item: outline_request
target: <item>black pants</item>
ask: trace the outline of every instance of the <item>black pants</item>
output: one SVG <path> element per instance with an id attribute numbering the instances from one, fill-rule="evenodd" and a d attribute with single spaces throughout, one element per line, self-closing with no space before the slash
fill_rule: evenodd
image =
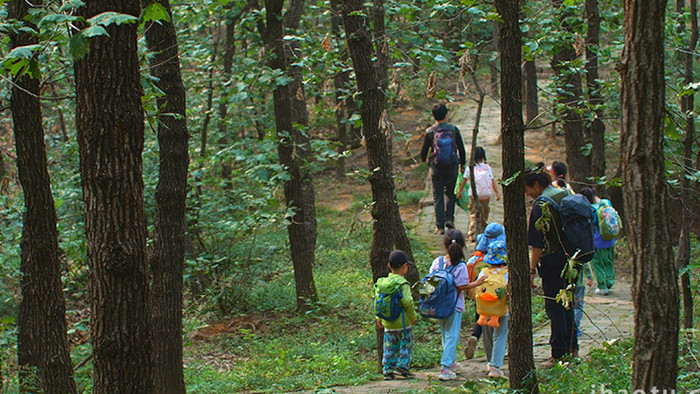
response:
<path id="1" fill-rule="evenodd" d="M 566 280 L 561 277 L 561 273 L 566 263 L 562 258 L 561 262 L 558 258 L 557 261 L 540 262 L 540 273 L 545 299 L 545 308 L 547 315 L 550 320 L 551 333 L 549 342 L 551 346 L 551 356 L 556 359 L 561 358 L 575 349 L 578 349 L 578 342 L 575 333 L 573 301 L 566 309 L 560 302 L 555 301 L 556 297 L 560 290 L 565 289 L 567 285 Z"/>
<path id="2" fill-rule="evenodd" d="M 454 191 L 459 168 L 458 163 L 449 168 L 431 167 L 433 190 L 435 212 L 436 226 L 440 230 L 444 229 L 446 221 L 454 224 L 454 217 L 456 198 Z"/>

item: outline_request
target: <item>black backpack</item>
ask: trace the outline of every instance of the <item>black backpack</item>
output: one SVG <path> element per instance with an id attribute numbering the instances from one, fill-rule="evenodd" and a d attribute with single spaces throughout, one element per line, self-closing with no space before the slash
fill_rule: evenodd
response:
<path id="1" fill-rule="evenodd" d="M 595 251 L 594 238 L 594 223 L 592 206 L 586 197 L 580 194 L 573 194 L 563 198 L 559 204 L 549 197 L 540 196 L 537 200 L 543 211 L 542 219 L 548 216 L 551 220 L 551 211 L 545 215 L 545 209 L 551 208 L 558 214 L 559 218 L 560 226 L 552 226 L 552 222 L 548 226 L 551 232 L 553 228 L 557 230 L 557 237 L 561 242 L 565 253 L 568 258 L 574 257 L 577 262 L 584 263 L 592 260 Z M 540 231 L 547 232 L 542 230 L 542 225 L 535 224 Z"/>

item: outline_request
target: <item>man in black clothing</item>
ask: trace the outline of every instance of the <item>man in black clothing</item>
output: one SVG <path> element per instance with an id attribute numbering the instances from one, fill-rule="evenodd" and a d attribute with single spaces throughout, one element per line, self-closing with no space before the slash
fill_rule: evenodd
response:
<path id="1" fill-rule="evenodd" d="M 423 146 L 421 150 L 421 158 L 424 162 L 428 160 L 432 180 L 436 222 L 436 234 L 444 234 L 445 228 L 454 228 L 454 215 L 456 198 L 454 191 L 458 171 L 463 171 L 466 161 L 465 150 L 461 134 L 456 126 L 445 122 L 448 110 L 444 104 L 437 104 L 431 109 L 436 123 L 426 130 Z M 427 155 L 431 151 L 430 157 Z"/>

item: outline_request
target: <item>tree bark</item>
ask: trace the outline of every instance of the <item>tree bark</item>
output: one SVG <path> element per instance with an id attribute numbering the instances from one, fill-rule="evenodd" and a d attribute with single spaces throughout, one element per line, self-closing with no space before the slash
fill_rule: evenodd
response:
<path id="1" fill-rule="evenodd" d="M 52 196 L 45 149 L 41 107 L 39 99 L 41 81 L 29 74 L 13 76 L 12 94 L 10 100 L 16 149 L 18 173 L 24 196 L 25 205 L 21 243 L 21 277 L 20 282 L 22 299 L 18 310 L 18 337 L 17 352 L 21 392 L 77 393 L 67 340 L 66 308 L 60 269 L 57 223 L 54 201 Z M 33 6 L 22 0 L 14 0 L 9 3 L 8 18 L 23 21 Z M 12 48 L 38 43 L 38 38 L 30 33 L 18 31 L 10 35 Z M 35 25 L 25 22 L 26 28 L 37 29 Z M 41 7 L 41 1 L 34 2 L 34 7 Z"/>
<path id="2" fill-rule="evenodd" d="M 273 96 L 278 145 L 279 162 L 289 171 L 290 179 L 284 182 L 284 193 L 287 206 L 294 211 L 288 227 L 290 250 L 294 268 L 297 302 L 297 309 L 303 311 L 308 309 L 309 303 L 318 300 L 312 271 L 314 263 L 316 236 L 315 199 L 311 179 L 306 161 L 310 155 L 310 144 L 305 129 L 303 134 L 296 125 L 305 126 L 299 112 L 299 104 L 293 104 L 293 98 L 301 87 L 290 81 L 290 85 L 276 85 Z M 284 42 L 285 29 L 282 16 L 283 0 L 265 0 L 266 22 L 261 32 L 268 51 L 271 55 L 268 63 L 271 68 L 289 73 L 289 61 Z M 291 86 L 298 86 L 297 91 L 291 92 Z M 306 136 L 304 141 L 302 134 Z"/>
<path id="3" fill-rule="evenodd" d="M 155 393 L 185 393 L 183 367 L 182 334 L 183 276 L 186 218 L 185 211 L 187 191 L 187 173 L 189 160 L 188 141 L 189 136 L 186 121 L 186 95 L 180 70 L 177 36 L 173 23 L 169 0 L 158 0 L 168 12 L 170 20 L 151 24 L 144 30 L 148 48 L 155 55 L 150 59 L 151 73 L 157 80 L 155 84 L 165 95 L 157 99 L 157 106 L 160 110 L 158 133 L 160 157 L 159 182 L 155 191 L 156 209 L 154 240 L 154 252 L 150 262 L 153 278 L 151 292 L 151 307 L 152 329 L 151 336 L 153 369 L 152 373 L 153 389 Z M 146 7 L 152 0 L 148 0 L 143 2 Z"/>
<path id="4" fill-rule="evenodd" d="M 570 42 L 561 42 L 555 50 L 551 65 L 556 75 L 557 96 L 558 102 L 563 108 L 561 112 L 566 145 L 566 157 L 572 186 L 575 190 L 579 190 L 587 184 L 587 179 L 591 174 L 591 156 L 584 156 L 581 149 L 586 143 L 583 119 L 580 113 L 581 107 L 580 103 L 583 99 L 582 80 L 578 71 L 570 71 L 566 63 L 576 60 L 577 56 L 576 51 Z M 552 5 L 558 10 L 560 23 L 563 30 L 573 34 L 573 30 L 567 21 L 568 13 L 562 6 L 563 0 L 552 0 Z"/>
<path id="5" fill-rule="evenodd" d="M 522 113 L 521 89 L 522 35 L 519 25 L 520 6 L 518 1 L 496 0 L 495 6 L 503 21 L 500 31 L 501 51 L 501 127 L 502 141 L 503 179 L 508 181 L 503 185 L 504 203 L 504 221 L 506 236 L 508 240 L 510 296 L 509 313 L 509 348 L 510 388 L 530 393 L 538 393 L 538 384 L 534 365 L 531 314 L 531 298 L 527 235 L 523 229 L 527 228 L 524 193 L 524 179 L 522 175 L 524 159 L 524 127 Z"/>
<path id="6" fill-rule="evenodd" d="M 530 126 L 539 115 L 538 100 L 537 72 L 535 58 L 531 60 L 525 60 L 523 68 L 523 72 L 525 75 L 525 80 L 526 122 Z"/>
<path id="7" fill-rule="evenodd" d="M 586 0 L 585 6 L 587 18 L 586 55 L 586 81 L 588 93 L 588 101 L 591 108 L 592 106 L 594 115 L 591 122 L 588 126 L 591 138 L 591 175 L 595 177 L 602 177 L 606 175 L 605 135 L 605 126 L 602 120 L 603 115 L 603 111 L 601 107 L 604 103 L 604 99 L 601 95 L 600 90 L 598 67 L 600 19 L 598 4 L 598 0 Z"/>
<path id="8" fill-rule="evenodd" d="M 345 70 L 340 65 L 337 69 L 334 79 L 335 101 L 335 113 L 338 143 L 337 152 L 341 155 L 348 149 L 348 113 L 346 97 L 348 96 L 348 87 L 350 79 L 349 71 Z M 340 62 L 343 63 L 347 62 L 348 58 L 347 50 L 342 40 L 342 21 L 340 0 L 330 0 L 331 14 L 331 30 L 332 36 L 336 45 L 336 51 L 339 52 Z M 342 156 L 338 158 L 336 170 L 336 178 L 342 181 L 345 177 L 345 158 Z"/>
<path id="9" fill-rule="evenodd" d="M 693 150 L 695 135 L 694 94 L 688 94 L 681 97 L 681 111 L 685 117 L 685 134 L 681 175 L 681 202 L 683 212 L 681 216 L 681 228 L 675 260 L 677 270 L 683 270 L 690 262 L 690 241 L 692 220 L 693 216 L 692 207 L 697 186 L 696 182 L 691 181 L 687 176 L 693 166 Z M 683 76 L 683 83 L 686 87 L 693 82 L 694 75 L 693 70 L 693 56 L 698 40 L 697 0 L 690 0 L 691 32 L 687 51 L 681 55 L 684 67 Z M 681 290 L 683 298 L 683 328 L 688 329 L 693 329 L 693 300 L 690 275 L 688 271 L 681 274 Z M 681 15 L 685 10 L 685 1 L 678 0 L 676 11 Z"/>
<path id="10" fill-rule="evenodd" d="M 679 296 L 676 266 L 671 264 L 672 252 L 667 220 L 666 185 L 664 159 L 664 22 L 666 1 L 646 0 L 624 0 L 625 47 L 622 54 L 620 71 L 621 77 L 622 142 L 620 148 L 622 168 L 622 184 L 625 207 L 630 224 L 626 229 L 632 254 L 633 272 L 632 298 L 635 308 L 635 317 L 632 386 L 634 390 L 676 390 L 679 319 Z"/>
<path id="11" fill-rule="evenodd" d="M 144 138 L 144 118 L 141 101 L 142 94 L 137 46 L 137 24 L 107 25 L 108 35 L 92 37 L 88 54 L 74 64 L 76 87 L 76 122 L 78 137 L 87 247 L 87 260 L 91 275 L 92 308 L 91 321 L 94 362 L 93 393 L 133 392 L 152 392 L 150 349 L 150 319 L 148 306 L 148 280 L 146 250 L 146 228 L 143 195 L 142 154 Z M 104 12 L 115 12 L 139 17 L 140 11 L 139 0 L 94 0 L 80 8 L 81 15 L 87 19 Z"/>
<path id="12" fill-rule="evenodd" d="M 373 219 L 373 239 L 370 254 L 370 263 L 374 283 L 380 277 L 388 275 L 388 257 L 397 240 L 401 241 L 400 247 L 412 258 L 411 252 L 403 226 L 395 225 L 400 222 L 400 217 L 392 174 L 391 152 L 389 146 L 390 130 L 380 128 L 379 122 L 386 102 L 373 60 L 373 46 L 371 34 L 368 28 L 362 0 L 343 0 L 343 19 L 347 41 L 358 85 L 358 89 L 361 101 L 360 111 L 367 148 L 373 203 L 371 212 Z M 379 362 L 381 363 L 381 341 L 383 329 L 377 328 Z M 409 273 L 409 282 L 413 276 Z M 415 272 L 415 278 L 419 277 Z"/>
<path id="13" fill-rule="evenodd" d="M 498 60 L 489 60 L 491 93 L 492 93 L 494 97 L 499 97 L 498 82 L 499 79 Z M 499 53 L 500 37 L 500 22 L 496 21 L 492 21 L 492 51 L 495 53 Z"/>

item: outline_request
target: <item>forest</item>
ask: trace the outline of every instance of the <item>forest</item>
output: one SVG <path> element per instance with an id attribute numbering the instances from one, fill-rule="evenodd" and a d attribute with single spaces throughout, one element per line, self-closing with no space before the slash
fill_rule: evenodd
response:
<path id="1" fill-rule="evenodd" d="M 700 393 L 698 282 L 700 278 L 700 136 L 695 130 L 699 34 L 697 0 L 531 0 L 362 1 L 358 0 L 208 0 L 172 3 L 168 0 L 0 0 L 0 393 L 461 392 Z M 441 328 L 434 319 L 418 318 L 412 328 L 411 379 L 382 372 L 383 341 L 388 333 L 375 319 L 375 282 L 395 271 L 388 264 L 392 250 L 402 249 L 410 262 L 404 273 L 418 305 L 417 285 L 448 246 L 435 229 L 430 165 L 420 156 L 438 104 L 448 106 L 447 120 L 460 128 L 474 197 L 475 147 L 484 146 L 501 196 L 491 203 L 490 221 L 502 224 L 507 241 L 508 319 L 505 376 L 493 378 L 490 355 L 479 345 L 473 358 L 464 354 L 477 311 L 474 300 L 464 302 L 455 378 L 443 379 Z M 587 187 L 613 204 L 623 222 L 614 253 L 615 290 L 606 296 L 588 284 L 578 349 L 545 368 L 541 362 L 549 356 L 550 315 L 542 277 L 531 289 L 533 244 L 528 240 L 528 218 L 534 210 L 527 176 L 539 163 L 559 160 L 568 166 L 567 180 L 577 194 Z M 467 234 L 470 214 L 458 207 L 452 224 Z M 570 311 L 573 285 L 555 300 Z M 478 244 L 467 242 L 462 252 L 469 257 Z"/>

